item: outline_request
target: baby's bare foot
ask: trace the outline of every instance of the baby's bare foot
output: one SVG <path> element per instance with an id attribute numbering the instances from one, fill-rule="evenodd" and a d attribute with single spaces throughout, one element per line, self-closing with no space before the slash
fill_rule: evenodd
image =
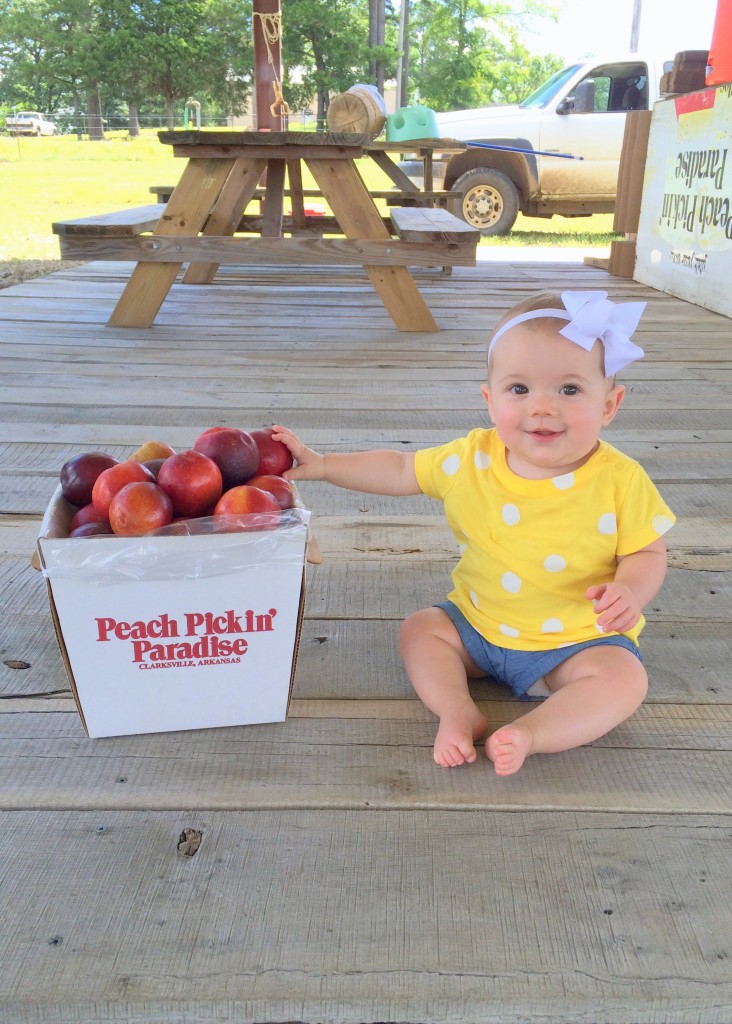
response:
<path id="1" fill-rule="evenodd" d="M 477 757 L 474 741 L 481 738 L 488 728 L 488 722 L 476 706 L 471 704 L 457 710 L 449 715 L 445 715 L 441 718 L 434 746 L 434 761 L 444 767 L 454 767 L 467 763 L 474 763 Z"/>
<path id="2" fill-rule="evenodd" d="M 487 756 L 493 762 L 496 773 L 503 776 L 513 774 L 520 769 L 531 749 L 532 743 L 532 732 L 526 727 L 515 723 L 500 728 L 489 737 L 485 746 Z"/>

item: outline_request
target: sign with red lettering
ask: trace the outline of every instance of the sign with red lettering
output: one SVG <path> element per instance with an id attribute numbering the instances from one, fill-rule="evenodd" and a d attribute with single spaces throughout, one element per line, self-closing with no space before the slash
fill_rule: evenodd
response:
<path id="1" fill-rule="evenodd" d="M 42 538 L 39 543 L 75 691 L 89 736 L 105 736 L 279 721 L 286 718 L 300 619 L 307 527 L 306 520 L 286 529 L 248 533 L 156 538 L 95 537 L 86 541 Z"/>
<path id="2" fill-rule="evenodd" d="M 732 261 L 732 85 L 724 85 L 656 103 L 653 110 L 644 180 L 634 278 L 639 281 L 727 315 L 732 315 L 732 294 L 729 287 Z"/>

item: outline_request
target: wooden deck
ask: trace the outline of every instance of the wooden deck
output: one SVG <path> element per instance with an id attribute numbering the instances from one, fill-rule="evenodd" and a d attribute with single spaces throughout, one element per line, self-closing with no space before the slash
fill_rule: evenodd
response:
<path id="1" fill-rule="evenodd" d="M 361 270 L 224 268 L 214 286 L 175 286 L 152 330 L 112 329 L 104 326 L 130 270 L 124 264 L 92 264 L 0 292 L 2 439 L 0 746 L 0 1023 L 7 1024 L 266 1022 L 453 1024 L 729 1023 L 732 1019 L 732 526 L 732 351 L 728 319 L 579 263 L 507 262 L 414 274 L 442 331 L 432 335 L 398 333 Z M 499 780 L 486 760 L 462 769 L 440 770 L 431 759 L 434 724 L 410 691 L 396 649 L 402 616 L 443 596 L 454 555 L 439 506 L 426 498 L 391 499 L 308 485 L 301 492 L 314 513 L 324 562 L 310 570 L 302 643 L 290 719 L 284 724 L 92 741 L 83 734 L 53 636 L 44 582 L 29 566 L 40 519 L 65 459 L 90 447 L 125 456 L 150 437 L 186 448 L 204 426 L 290 424 L 312 445 L 331 450 L 438 443 L 486 421 L 480 393 L 484 337 L 501 313 L 522 295 L 546 286 L 609 288 L 613 296 L 649 300 L 639 335 L 648 357 L 625 372 L 628 397 L 607 437 L 645 464 L 678 516 L 666 585 L 649 610 L 643 646 L 652 681 L 650 697 L 634 718 L 589 748 L 529 760 L 519 776 Z M 513 718 L 516 706 L 492 685 L 475 689 L 496 724 Z M 177 843 L 187 827 L 203 833 L 196 856 L 182 856 Z"/>

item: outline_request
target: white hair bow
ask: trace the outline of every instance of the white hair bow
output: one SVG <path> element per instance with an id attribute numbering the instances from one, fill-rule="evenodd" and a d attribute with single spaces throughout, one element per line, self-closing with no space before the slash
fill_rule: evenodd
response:
<path id="1" fill-rule="evenodd" d="M 631 341 L 631 336 L 636 329 L 646 305 L 644 302 L 613 303 L 604 291 L 589 292 L 565 291 L 561 295 L 565 308 L 570 315 L 570 322 L 559 333 L 589 352 L 597 339 L 604 345 L 604 361 L 606 377 L 611 377 L 632 362 L 644 356 L 644 350 Z"/>
<path id="2" fill-rule="evenodd" d="M 589 352 L 598 339 L 604 345 L 604 367 L 606 376 L 611 377 L 632 362 L 643 357 L 644 350 L 631 341 L 631 336 L 637 327 L 646 303 L 642 302 L 615 303 L 608 299 L 608 293 L 604 291 L 565 291 L 560 295 L 566 309 L 550 308 L 536 309 L 520 314 L 503 324 L 494 334 L 488 350 L 488 359 L 497 340 L 510 329 L 525 321 L 538 318 L 551 317 L 569 320 L 568 324 L 558 332 L 564 337 Z"/>

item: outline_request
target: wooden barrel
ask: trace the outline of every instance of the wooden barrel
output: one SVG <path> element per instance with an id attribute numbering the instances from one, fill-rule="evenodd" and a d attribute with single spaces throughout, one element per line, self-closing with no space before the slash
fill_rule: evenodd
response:
<path id="1" fill-rule="evenodd" d="M 327 123 L 330 131 L 363 134 L 367 134 L 373 139 L 382 132 L 386 119 L 386 107 L 384 99 L 374 86 L 366 84 L 356 84 L 345 92 L 337 95 L 330 102 L 327 115 Z"/>

